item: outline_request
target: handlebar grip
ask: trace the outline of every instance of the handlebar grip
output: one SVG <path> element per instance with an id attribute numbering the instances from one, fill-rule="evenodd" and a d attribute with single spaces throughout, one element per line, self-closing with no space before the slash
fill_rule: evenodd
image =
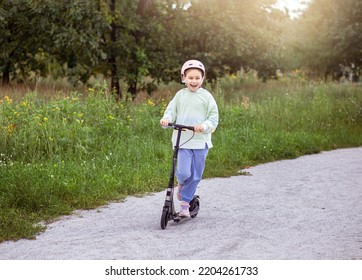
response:
<path id="1" fill-rule="evenodd" d="M 172 123 L 169 123 L 168 126 L 173 128 L 176 129 L 185 129 L 194 131 L 194 127 L 193 126 L 189 126 Z"/>

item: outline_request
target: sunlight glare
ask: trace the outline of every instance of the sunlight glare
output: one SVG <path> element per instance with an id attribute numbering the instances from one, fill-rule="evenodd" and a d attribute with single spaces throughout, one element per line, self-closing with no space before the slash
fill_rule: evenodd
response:
<path id="1" fill-rule="evenodd" d="M 307 8 L 309 4 L 312 0 L 278 0 L 274 6 L 275 7 L 281 10 L 283 10 L 287 9 L 289 12 L 291 18 L 297 18 L 303 11 L 303 10 Z"/>

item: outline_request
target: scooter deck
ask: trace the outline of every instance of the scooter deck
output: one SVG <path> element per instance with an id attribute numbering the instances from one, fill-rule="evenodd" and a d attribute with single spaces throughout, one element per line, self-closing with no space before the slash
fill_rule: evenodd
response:
<path id="1" fill-rule="evenodd" d="M 197 209 L 193 209 L 195 210 L 190 212 L 190 216 L 181 216 L 180 217 L 179 212 L 178 212 L 173 215 L 172 220 L 177 223 L 181 221 L 182 220 L 193 218 L 195 218 L 198 213 L 199 209 L 198 207 Z"/>
<path id="2" fill-rule="evenodd" d="M 182 220 L 191 218 L 191 216 L 180 216 L 178 211 L 174 216 L 173 219 L 173 221 L 177 223 L 181 221 Z"/>

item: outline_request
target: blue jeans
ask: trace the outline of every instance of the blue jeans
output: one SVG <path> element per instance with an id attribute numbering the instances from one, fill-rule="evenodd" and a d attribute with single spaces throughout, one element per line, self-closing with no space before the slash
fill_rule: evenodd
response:
<path id="1" fill-rule="evenodd" d="M 208 153 L 207 145 L 205 149 L 179 149 L 178 154 L 178 164 L 176 173 L 176 177 L 179 184 L 183 186 L 181 193 L 182 197 L 182 201 L 190 202 L 195 194 L 198 185 L 201 180 L 205 165 L 206 157 Z"/>

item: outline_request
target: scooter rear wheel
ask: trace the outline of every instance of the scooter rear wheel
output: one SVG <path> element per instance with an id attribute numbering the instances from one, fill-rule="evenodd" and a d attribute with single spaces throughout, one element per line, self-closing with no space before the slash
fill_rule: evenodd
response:
<path id="1" fill-rule="evenodd" d="M 191 214 L 191 218 L 195 218 L 197 216 L 200 206 L 200 200 L 198 196 L 196 196 L 191 200 L 190 205 L 190 206 L 189 210 Z"/>
<path id="2" fill-rule="evenodd" d="M 161 221 L 161 229 L 165 229 L 167 226 L 167 225 L 169 218 L 169 209 L 168 207 L 164 207 L 162 212 Z"/>

